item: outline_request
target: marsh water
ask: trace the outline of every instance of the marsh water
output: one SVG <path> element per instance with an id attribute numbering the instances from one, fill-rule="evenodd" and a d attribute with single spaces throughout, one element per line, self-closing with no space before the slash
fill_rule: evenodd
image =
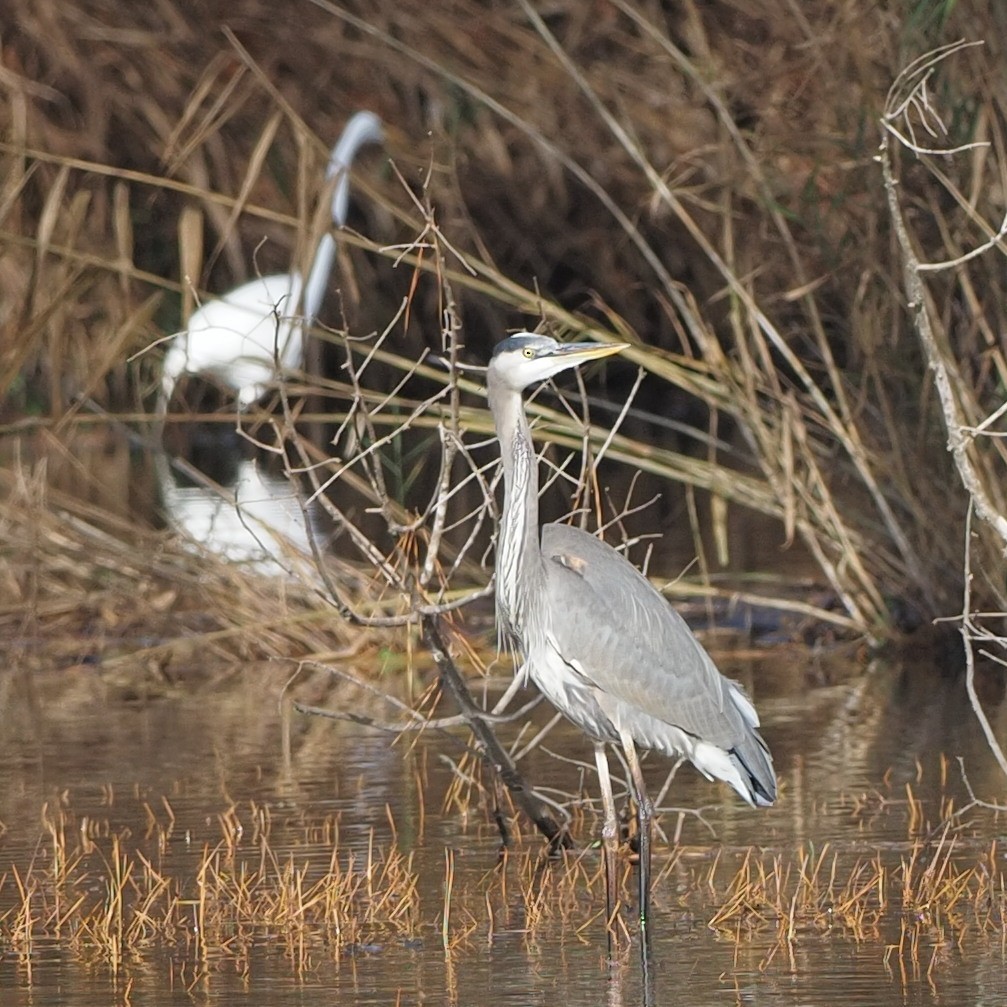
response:
<path id="1" fill-rule="evenodd" d="M 248 661 L 154 693 L 122 687 L 91 665 L 26 669 L 13 659 L 0 672 L 0 912 L 3 934 L 22 936 L 0 947 L 0 987 L 3 1005 L 122 1004 L 634 1004 L 642 1001 L 635 944 L 608 960 L 598 859 L 590 750 L 574 729 L 557 723 L 519 765 L 530 784 L 573 809 L 574 852 L 548 861 L 534 829 L 513 819 L 510 850 L 502 856 L 491 773 L 469 787 L 464 726 L 394 737 L 375 727 L 297 714 L 288 701 L 289 665 Z M 951 818 L 970 796 L 1001 800 L 1005 786 L 971 712 L 960 675 L 926 657 L 886 661 L 827 647 L 736 648 L 715 654 L 724 672 L 744 682 L 756 699 L 781 782 L 777 806 L 756 812 L 684 766 L 662 796 L 652 926 L 658 1004 L 1000 1005 L 1007 1001 L 1001 820 L 981 807 Z M 353 907 L 333 908 L 342 928 L 241 923 L 200 932 L 210 868 L 219 890 L 253 876 L 274 879 L 255 890 L 262 901 L 303 890 L 331 864 L 358 877 Z M 171 928 L 129 943 L 108 921 L 121 901 L 136 903 L 147 870 L 170 880 L 176 903 Z M 333 709 L 351 701 L 345 683 L 316 674 L 299 697 Z M 983 678 L 985 706 L 1001 739 L 1007 735 L 1007 715 L 998 677 Z M 909 902 L 893 884 L 915 863 L 919 897 Z M 653 793 L 662 793 L 669 766 L 649 758 L 645 766 Z M 71 922 L 76 898 L 92 906 L 94 932 Z M 376 673 L 380 655 L 357 657 L 357 669 Z M 375 902 L 408 902 L 408 920 Z M 73 861 L 73 884 L 51 883 Z M 541 705 L 532 716 L 540 727 L 551 720 Z M 773 907 L 772 885 L 789 893 Z M 883 870 L 890 892 L 870 881 Z"/>
<path id="2" fill-rule="evenodd" d="M 419 885 L 420 921 L 408 937 L 380 934 L 334 953 L 321 941 L 304 962 L 295 959 L 281 934 L 264 932 L 238 954 L 185 941 L 128 955 L 117 971 L 78 937 L 37 941 L 28 949 L 4 948 L 0 963 L 4 1004 L 205 1002 L 275 1004 L 330 1003 L 637 1003 L 639 994 L 635 955 L 616 967 L 619 982 L 606 971 L 604 929 L 589 898 L 539 928 L 498 919 L 492 930 L 470 892 L 499 887 L 499 837 L 481 808 L 441 810 L 454 771 L 441 755 L 458 757 L 458 745 L 427 735 L 390 744 L 387 736 L 362 727 L 296 719 L 286 754 L 278 696 L 282 681 L 267 666 L 245 669 L 228 687 L 143 701 L 114 695 L 86 673 L 28 678 L 7 670 L 1 683 L 0 796 L 5 913 L 18 903 L 9 873 L 51 868 L 51 836 L 45 824 L 64 808 L 71 846 L 85 832 L 94 836 L 91 873 L 99 887 L 112 835 L 175 874 L 195 873 L 200 858 L 239 822 L 247 837 L 234 838 L 236 860 L 258 866 L 261 854 L 254 823 L 269 818 L 271 856 L 305 865 L 396 848 L 411 856 Z M 719 1004 L 1001 1004 L 1007 992 L 1003 943 L 966 927 L 962 941 L 948 924 L 942 940 L 926 941 L 916 964 L 890 951 L 898 932 L 856 938 L 840 928 L 804 930 L 780 948 L 776 928 L 732 935 L 709 927 L 722 894 L 688 896 L 681 875 L 718 857 L 733 863 L 748 846 L 776 851 L 787 865 L 796 849 L 841 851 L 840 868 L 878 855 L 895 866 L 909 854 L 905 787 L 933 816 L 942 794 L 962 792 L 954 770 L 942 782 L 939 752 L 963 754 L 972 786 L 985 794 L 1002 789 L 958 689 L 932 668 L 873 665 L 835 685 L 817 680 L 815 663 L 790 653 L 753 663 L 724 660 L 729 670 L 752 673 L 780 774 L 783 794 L 776 808 L 760 813 L 738 806 L 730 794 L 683 770 L 665 804 L 704 808 L 709 828 L 687 818 L 682 831 L 683 865 L 662 876 L 655 888 L 654 945 L 660 1003 Z M 540 752 L 524 769 L 542 788 L 577 789 L 577 770 Z M 448 852 L 460 903 L 455 926 L 473 933 L 446 952 L 441 932 Z M 995 834 L 972 826 L 962 831 L 957 856 L 980 863 Z M 561 726 L 548 737 L 548 749 L 586 755 L 577 736 Z M 598 822 L 591 816 L 576 839 L 587 844 Z M 663 781 L 663 766 L 648 767 L 656 787 Z M 535 849 L 542 844 L 525 828 L 522 843 Z M 658 842 L 658 866 L 671 848 Z M 679 820 L 666 810 L 665 830 Z"/>

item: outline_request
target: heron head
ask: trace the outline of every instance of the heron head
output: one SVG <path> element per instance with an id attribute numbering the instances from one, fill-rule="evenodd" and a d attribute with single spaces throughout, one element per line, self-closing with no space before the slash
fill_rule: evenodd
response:
<path id="1" fill-rule="evenodd" d="M 563 344 L 548 336 L 522 331 L 496 344 L 488 370 L 488 380 L 496 382 L 514 391 L 519 391 L 550 378 L 560 372 L 592 360 L 608 356 L 625 349 L 627 344 L 579 342 Z"/>

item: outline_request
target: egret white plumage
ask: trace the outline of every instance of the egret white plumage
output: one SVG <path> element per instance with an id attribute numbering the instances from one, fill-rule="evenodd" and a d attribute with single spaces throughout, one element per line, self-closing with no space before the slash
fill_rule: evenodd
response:
<path id="1" fill-rule="evenodd" d="M 520 650 L 531 678 L 549 700 L 593 739 L 605 814 L 603 833 L 610 915 L 615 901 L 615 857 L 618 832 L 605 743 L 619 743 L 629 764 L 639 821 L 641 926 L 645 936 L 649 910 L 649 850 L 651 810 L 637 756 L 637 746 L 688 758 L 705 776 L 725 781 L 749 804 L 766 807 L 775 801 L 777 788 L 771 755 L 760 733 L 757 711 L 738 685 L 722 676 L 687 624 L 650 582 L 624 556 L 593 535 L 567 524 L 547 524 L 539 531 L 538 463 L 522 401 L 522 391 L 564 370 L 623 350 L 623 344 L 565 343 L 525 331 L 497 344 L 487 372 L 488 399 L 501 449 L 505 489 L 496 550 L 496 604 L 499 627 Z"/>
<path id="2" fill-rule="evenodd" d="M 305 331 L 314 322 L 322 303 L 338 247 L 333 233 L 326 231 L 317 248 L 305 283 L 298 271 L 255 278 L 208 302 L 191 315 L 186 329 L 175 335 L 164 358 L 159 410 L 165 412 L 177 381 L 185 374 L 206 374 L 235 390 L 239 408 L 246 408 L 260 398 L 278 370 L 295 370 L 303 365 Z M 384 136 L 379 118 L 365 110 L 352 116 L 331 153 L 325 179 L 336 179 L 332 200 L 332 221 L 335 228 L 345 226 L 349 197 L 349 168 L 363 145 L 383 143 Z"/>

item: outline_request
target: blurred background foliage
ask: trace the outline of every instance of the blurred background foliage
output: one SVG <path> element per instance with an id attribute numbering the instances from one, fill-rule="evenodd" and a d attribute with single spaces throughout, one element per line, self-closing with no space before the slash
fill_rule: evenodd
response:
<path id="1" fill-rule="evenodd" d="M 897 637 L 961 609 L 966 495 L 947 456 L 945 427 L 903 293 L 902 270 L 876 158 L 885 93 L 905 63 L 957 36 L 984 42 L 938 68 L 928 91 L 948 131 L 931 146 L 985 141 L 928 167 L 905 155 L 898 166 L 903 211 L 923 260 L 947 260 L 981 243 L 1003 216 L 1007 9 L 999 0 L 890 2 L 745 0 L 557 0 L 549 3 L 389 0 L 356 3 L 150 2 L 8 0 L 0 79 L 0 419 L 8 436 L 33 416 L 64 430 L 84 398 L 116 414 L 150 409 L 161 349 L 139 352 L 181 325 L 195 297 L 308 259 L 324 153 L 352 111 L 369 107 L 385 120 L 393 169 L 375 154 L 358 171 L 351 228 L 367 238 L 347 235 L 323 321 L 359 337 L 394 326 L 394 350 L 404 361 L 441 347 L 446 278 L 416 241 L 436 221 L 469 361 L 482 363 L 505 331 L 546 322 L 559 334 L 625 339 L 645 375 L 615 453 L 638 500 L 660 492 L 665 501 L 639 519 L 649 531 L 693 529 L 676 552 L 699 551 L 708 580 L 720 567 L 751 576 L 793 565 L 793 581 L 822 587 L 818 602 L 862 632 Z M 1003 253 L 996 248 L 961 268 L 931 275 L 928 306 L 980 420 L 1003 404 L 1005 386 Z M 973 562 L 977 607 L 1005 608 L 1002 553 L 980 533 Z M 589 387 L 593 395 L 620 403 L 634 383 L 633 367 L 610 368 Z M 416 455 L 398 445 L 403 482 L 416 483 Z M 999 440 L 982 449 L 992 474 L 1004 463 Z"/>

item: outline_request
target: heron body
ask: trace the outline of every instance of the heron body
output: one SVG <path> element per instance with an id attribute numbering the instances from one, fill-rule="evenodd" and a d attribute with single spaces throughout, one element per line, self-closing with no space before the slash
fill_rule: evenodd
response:
<path id="1" fill-rule="evenodd" d="M 188 328 L 176 336 L 164 358 L 162 388 L 163 399 L 169 399 L 178 380 L 184 374 L 202 374 L 236 390 L 239 408 L 246 409 L 262 396 L 279 369 L 285 371 L 297 369 L 303 361 L 302 324 L 295 317 L 303 285 L 299 273 L 257 277 L 206 303 L 190 317 Z"/>
<path id="2" fill-rule="evenodd" d="M 775 781 L 768 749 L 758 732 L 759 718 L 750 701 L 735 683 L 722 676 L 679 614 L 623 556 L 593 535 L 566 525 L 550 524 L 543 527 L 542 544 L 548 597 L 567 617 L 544 632 L 533 632 L 528 658 L 532 673 L 541 688 L 565 714 L 593 738 L 616 743 L 625 730 L 641 748 L 658 750 L 669 756 L 685 755 L 706 777 L 724 780 L 752 805 L 769 805 L 775 797 Z"/>
<path id="3" fill-rule="evenodd" d="M 502 632 L 519 646 L 530 676 L 549 700 L 594 740 L 606 819 L 604 830 L 610 909 L 614 898 L 615 813 L 604 744 L 618 741 L 629 761 L 640 821 L 641 851 L 641 924 L 645 924 L 649 885 L 644 869 L 649 857 L 649 806 L 634 746 L 687 757 L 705 776 L 728 782 L 750 805 L 772 805 L 778 791 L 770 752 L 760 733 L 757 711 L 738 685 L 723 676 L 678 613 L 624 556 L 593 535 L 564 524 L 548 524 L 538 531 L 538 463 L 522 401 L 522 391 L 576 365 L 620 351 L 623 346 L 588 343 L 562 344 L 546 336 L 522 332 L 497 344 L 487 374 L 488 399 L 501 449 L 505 489 L 497 543 L 497 616 Z"/>
<path id="4" fill-rule="evenodd" d="M 187 328 L 175 336 L 164 358 L 160 407 L 165 411 L 175 386 L 183 374 L 205 374 L 236 391 L 239 408 L 246 408 L 262 396 L 279 369 L 290 370 L 302 367 L 304 355 L 304 330 L 314 322 L 322 303 L 338 247 L 334 236 L 327 231 L 320 241 L 305 282 L 297 271 L 258 277 L 205 304 L 191 315 Z M 327 180 L 336 179 L 331 205 L 333 226 L 344 226 L 349 206 L 349 168 L 362 145 L 384 141 L 380 120 L 372 112 L 359 112 L 352 116 L 331 153 L 326 175 Z"/>
<path id="5" fill-rule="evenodd" d="M 505 479 L 505 500 L 498 541 L 497 600 L 499 621 L 520 646 L 532 679 L 555 706 L 596 741 L 616 741 L 627 732 L 638 746 L 689 758 L 704 775 L 726 781 L 752 805 L 771 805 L 777 792 L 769 749 L 758 732 L 759 716 L 738 685 L 723 676 L 681 617 L 643 575 L 620 553 L 593 535 L 564 524 L 546 524 L 539 535 L 537 460 L 521 400 L 521 389 L 561 371 L 622 348 L 596 344 L 560 344 L 547 337 L 523 333 L 499 343 L 488 371 L 489 400 L 501 445 Z"/>

